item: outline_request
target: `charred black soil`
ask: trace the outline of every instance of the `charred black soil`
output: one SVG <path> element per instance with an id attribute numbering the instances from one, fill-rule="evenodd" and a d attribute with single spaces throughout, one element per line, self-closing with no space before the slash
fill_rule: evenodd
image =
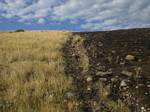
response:
<path id="1" fill-rule="evenodd" d="M 73 33 L 72 35 L 64 47 L 64 56 L 66 63 L 65 72 L 74 79 L 74 84 L 76 87 L 74 92 L 77 97 L 79 101 L 80 110 L 83 112 L 127 112 L 127 110 L 133 112 L 150 112 L 150 29 L 133 29 L 129 30 L 108 31 L 104 32 L 83 32 Z M 83 63 L 81 67 L 81 62 L 84 56 L 80 54 L 81 52 L 86 55 L 85 58 L 87 58 L 86 63 L 88 63 L 87 71 L 83 69 L 85 69 Z M 72 41 L 78 35 L 83 39 L 81 43 L 80 40 Z M 115 108 L 119 109 L 127 107 L 129 109 L 116 110 Z M 103 92 L 107 93 L 103 99 L 104 95 Z"/>

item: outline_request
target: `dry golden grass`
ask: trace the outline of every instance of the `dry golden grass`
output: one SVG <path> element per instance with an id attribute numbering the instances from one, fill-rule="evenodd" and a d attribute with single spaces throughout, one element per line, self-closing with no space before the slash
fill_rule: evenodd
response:
<path id="1" fill-rule="evenodd" d="M 72 81 L 65 77 L 63 56 L 61 51 L 62 45 L 66 42 L 67 38 L 70 34 L 66 32 L 58 31 L 30 31 L 32 32 L 9 33 L 0 33 L 0 112 L 58 112 L 65 112 L 66 106 L 65 101 L 64 103 L 65 97 L 65 93 L 72 89 Z"/>
<path id="2" fill-rule="evenodd" d="M 83 69 L 82 73 L 83 72 L 84 75 L 85 73 L 88 74 L 85 72 L 88 72 L 89 66 L 89 59 L 87 55 L 87 52 L 83 45 L 83 43 L 85 40 L 85 39 L 77 35 L 75 35 L 72 41 L 72 46 L 76 46 L 76 51 L 77 53 L 80 57 L 80 67 L 84 68 Z"/>

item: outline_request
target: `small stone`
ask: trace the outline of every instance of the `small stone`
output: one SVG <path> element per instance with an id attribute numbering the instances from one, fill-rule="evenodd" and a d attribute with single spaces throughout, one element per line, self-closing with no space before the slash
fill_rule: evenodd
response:
<path id="1" fill-rule="evenodd" d="M 138 89 L 140 87 L 137 86 L 134 88 Z"/>
<path id="2" fill-rule="evenodd" d="M 127 86 L 126 82 L 125 81 L 121 81 L 120 86 L 125 87 L 123 86 Z"/>
<path id="3" fill-rule="evenodd" d="M 133 76 L 132 75 L 132 72 L 131 72 L 124 70 L 121 72 L 124 76 L 125 75 L 129 77 Z"/>
<path id="4" fill-rule="evenodd" d="M 114 50 L 112 50 L 112 53 L 115 54 L 117 52 Z"/>
<path id="5" fill-rule="evenodd" d="M 95 64 L 98 66 L 99 66 L 102 64 L 100 63 Z"/>
<path id="6" fill-rule="evenodd" d="M 87 87 L 87 90 L 90 91 L 91 91 L 91 87 Z"/>
<path id="7" fill-rule="evenodd" d="M 132 55 L 128 55 L 124 58 L 127 60 L 131 61 L 135 60 L 135 56 Z"/>
<path id="8" fill-rule="evenodd" d="M 104 45 L 102 44 L 104 43 L 100 42 L 97 44 L 101 47 Z"/>
<path id="9" fill-rule="evenodd" d="M 150 88 L 150 85 L 147 85 L 148 88 Z"/>
<path id="10" fill-rule="evenodd" d="M 118 79 L 115 78 L 111 78 L 111 81 L 114 82 Z"/>
<path id="11" fill-rule="evenodd" d="M 125 65 L 125 62 L 120 62 L 120 65 Z"/>
<path id="12" fill-rule="evenodd" d="M 93 81 L 92 80 L 92 77 L 87 77 L 86 81 L 89 82 Z"/>
<path id="13" fill-rule="evenodd" d="M 143 107 L 141 107 L 141 112 L 146 112 L 146 109 Z"/>
<path id="14" fill-rule="evenodd" d="M 107 81 L 107 78 L 101 78 L 98 80 L 103 81 Z"/>
<path id="15" fill-rule="evenodd" d="M 145 85 L 143 84 L 138 84 L 138 86 L 140 86 L 141 87 Z"/>
<path id="16" fill-rule="evenodd" d="M 97 72 L 96 75 L 99 76 L 111 75 L 113 73 L 110 71 L 105 72 L 99 71 L 101 72 Z"/>
<path id="17" fill-rule="evenodd" d="M 142 59 L 139 59 L 138 62 L 142 62 Z"/>
<path id="18" fill-rule="evenodd" d="M 116 74 L 115 78 L 119 78 L 118 74 L 117 76 Z"/>
<path id="19" fill-rule="evenodd" d="M 131 96 L 127 93 L 126 96 L 127 97 Z"/>
<path id="20" fill-rule="evenodd" d="M 142 110 L 146 108 L 142 107 L 141 107 Z"/>

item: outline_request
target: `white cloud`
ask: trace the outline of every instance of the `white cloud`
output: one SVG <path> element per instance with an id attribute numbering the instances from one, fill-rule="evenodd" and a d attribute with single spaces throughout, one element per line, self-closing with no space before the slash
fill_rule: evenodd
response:
<path id="1" fill-rule="evenodd" d="M 1 5 L 0 9 L 1 15 L 2 16 L 6 18 L 18 18 L 18 21 L 23 21 L 21 22 L 27 21 L 29 22 L 35 20 L 35 21 L 39 21 L 40 18 L 44 18 L 50 16 L 52 12 L 51 13 L 52 9 L 52 6 L 57 5 L 58 1 L 57 3 L 56 0 L 30 0 L 32 1 L 26 0 L 3 0 L 6 2 L 0 2 L 0 7 Z"/>
<path id="2" fill-rule="evenodd" d="M 45 23 L 48 19 L 54 21 L 62 22 L 66 21 L 71 23 L 69 24 L 78 24 L 81 29 L 90 30 L 101 30 L 125 28 L 135 27 L 148 26 L 150 25 L 150 0 L 3 0 L 1 1 L 0 2 L 0 17 L 10 18 L 18 18 L 18 21 L 23 22 L 32 22 L 34 21 L 41 24 Z"/>
<path id="3" fill-rule="evenodd" d="M 150 24 L 150 1 L 148 0 L 133 0 L 135 1 L 129 0 L 67 0 L 69 1 L 62 5 L 54 8 L 54 14 L 61 20 L 67 20 L 65 19 L 74 20 L 83 20 L 84 22 L 85 23 L 81 24 L 81 28 L 88 30 L 101 30 L 114 29 L 130 27 L 138 27 L 142 26 L 146 24 Z"/>
<path id="4" fill-rule="evenodd" d="M 40 24 L 44 24 L 45 22 L 46 21 L 42 18 L 40 19 L 39 19 L 37 23 Z"/>

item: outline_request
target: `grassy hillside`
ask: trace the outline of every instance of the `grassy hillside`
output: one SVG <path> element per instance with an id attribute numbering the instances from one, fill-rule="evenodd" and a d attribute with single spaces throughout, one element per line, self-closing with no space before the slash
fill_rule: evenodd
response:
<path id="1" fill-rule="evenodd" d="M 75 111 L 75 106 L 73 106 L 74 102 L 70 103 L 66 102 L 66 93 L 72 89 L 72 84 L 71 79 L 66 77 L 64 71 L 64 66 L 63 55 L 61 51 L 63 45 L 67 39 L 70 34 L 66 32 L 58 31 L 33 31 L 29 32 L 9 33 L 0 32 L 0 36 L 0 111 L 5 112 L 65 112 L 69 104 L 69 108 L 71 111 Z"/>
<path id="2" fill-rule="evenodd" d="M 1 32 L 0 35 L 0 112 L 149 112 L 150 110 L 150 61 L 150 29 L 133 29 L 131 30 L 105 31 L 106 32 L 76 32 L 72 33 L 60 31 L 38 31 L 16 32 Z"/>

